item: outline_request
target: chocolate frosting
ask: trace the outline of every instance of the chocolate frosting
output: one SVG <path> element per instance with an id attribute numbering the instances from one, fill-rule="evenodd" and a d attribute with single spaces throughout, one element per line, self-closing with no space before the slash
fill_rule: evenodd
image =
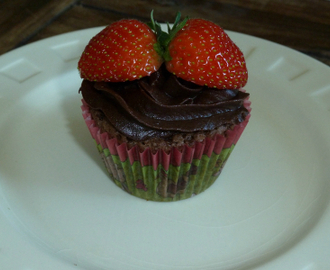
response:
<path id="1" fill-rule="evenodd" d="M 189 82 L 184 81 L 169 73 L 164 66 L 150 76 L 135 81 L 118 83 L 92 82 L 87 80 L 83 80 L 80 90 L 85 101 L 92 108 L 102 111 L 105 116 L 111 124 L 119 132 L 129 138 L 136 141 L 142 141 L 153 137 L 166 138 L 172 136 L 177 133 L 191 133 L 203 131 L 211 131 L 221 127 L 227 127 L 243 122 L 248 113 L 246 109 L 243 105 L 244 100 L 250 95 L 236 89 L 232 90 L 221 90 L 199 86 Z"/>

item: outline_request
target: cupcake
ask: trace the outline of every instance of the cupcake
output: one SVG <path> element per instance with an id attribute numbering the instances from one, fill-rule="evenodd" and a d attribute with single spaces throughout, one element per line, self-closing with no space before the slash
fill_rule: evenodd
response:
<path id="1" fill-rule="evenodd" d="M 246 84 L 248 75 L 243 54 L 223 30 L 217 24 L 201 19 L 185 19 L 181 21 L 178 14 L 173 27 L 169 27 L 167 32 L 162 31 L 160 25 L 151 18 L 151 23 L 147 24 L 133 19 L 123 19 L 108 26 L 90 40 L 79 61 L 78 67 L 82 81 L 80 92 L 82 96 L 82 111 L 83 117 L 106 167 L 110 177 L 115 184 L 128 193 L 143 199 L 155 201 L 175 201 L 189 198 L 202 192 L 212 185 L 219 175 L 248 122 L 250 115 L 249 94 L 241 88 Z"/>

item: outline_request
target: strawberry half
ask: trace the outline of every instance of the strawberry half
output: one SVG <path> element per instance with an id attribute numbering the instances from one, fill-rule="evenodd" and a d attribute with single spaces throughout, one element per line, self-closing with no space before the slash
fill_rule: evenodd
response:
<path id="1" fill-rule="evenodd" d="M 165 63 L 168 70 L 184 80 L 190 81 L 196 84 L 221 89 L 234 89 L 242 87 L 247 83 L 248 75 L 245 60 L 243 54 L 240 50 L 228 36 L 221 27 L 211 22 L 201 19 L 189 19 L 182 29 L 178 31 L 174 37 L 170 42 L 167 49 L 171 59 Z"/>
<path id="2" fill-rule="evenodd" d="M 154 50 L 154 45 L 157 41 L 156 34 L 152 31 L 148 25 L 137 20 L 131 19 L 124 19 L 113 23 L 104 29 L 94 37 L 90 41 L 83 52 L 78 64 L 79 73 L 82 78 L 92 81 L 104 81 L 119 82 L 135 80 L 149 75 L 159 69 L 163 61 L 161 56 Z"/>

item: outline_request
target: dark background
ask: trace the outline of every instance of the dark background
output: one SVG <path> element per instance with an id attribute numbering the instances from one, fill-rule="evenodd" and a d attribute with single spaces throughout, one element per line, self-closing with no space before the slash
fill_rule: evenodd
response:
<path id="1" fill-rule="evenodd" d="M 263 0 L 229 1 L 211 0 L 207 1 L 195 0 L 81 0 L 0 0 L 0 54 L 3 54 L 22 45 L 55 35 L 76 30 L 99 26 L 107 25 L 116 20 L 123 18 L 135 18 L 145 21 L 149 21 L 150 13 L 153 8 L 155 19 L 160 22 L 168 21 L 172 23 L 178 10 L 183 16 L 198 17 L 210 20 L 218 24 L 225 29 L 239 32 L 263 38 L 290 47 L 310 56 L 330 66 L 330 0 L 296 0 L 292 1 L 278 0 Z"/>

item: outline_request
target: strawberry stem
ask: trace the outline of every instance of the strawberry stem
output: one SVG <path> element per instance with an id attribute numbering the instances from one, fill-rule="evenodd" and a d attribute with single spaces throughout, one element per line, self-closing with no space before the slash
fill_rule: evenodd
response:
<path id="1" fill-rule="evenodd" d="M 180 22 L 181 14 L 179 11 L 177 14 L 173 25 L 172 28 L 168 22 L 167 23 L 167 32 L 163 31 L 161 28 L 160 24 L 156 21 L 154 20 L 153 15 L 153 9 L 151 12 L 151 22 L 147 23 L 150 28 L 156 33 L 157 39 L 157 43 L 154 44 L 154 48 L 159 55 L 163 57 L 165 61 L 169 61 L 172 59 L 169 52 L 168 47 L 169 44 L 179 30 L 181 30 L 184 26 L 189 18 L 187 17 Z"/>

